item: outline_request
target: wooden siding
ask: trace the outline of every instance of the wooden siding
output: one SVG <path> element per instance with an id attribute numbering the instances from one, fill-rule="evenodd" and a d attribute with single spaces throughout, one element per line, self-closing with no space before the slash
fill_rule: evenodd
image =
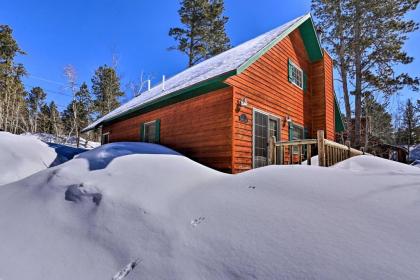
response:
<path id="1" fill-rule="evenodd" d="M 286 116 L 290 116 L 294 124 L 300 125 L 308 128 L 310 132 L 312 128 L 311 97 L 311 79 L 308 79 L 308 88 L 306 92 L 288 81 L 288 59 L 290 59 L 311 77 L 311 67 L 302 39 L 298 30 L 296 30 L 287 37 L 277 44 L 242 73 L 228 79 L 227 83 L 233 86 L 233 104 L 235 105 L 233 109 L 233 160 L 232 164 L 234 173 L 252 169 L 252 145 L 253 139 L 252 135 L 253 113 L 253 109 L 257 109 L 271 114 L 280 118 L 280 135 L 282 141 L 287 141 L 289 136 L 288 129 L 288 124 L 284 121 Z M 247 98 L 248 102 L 248 107 L 237 107 L 236 105 L 241 98 Z M 243 123 L 239 121 L 239 116 L 244 113 L 248 119 L 248 123 Z"/>
<path id="2" fill-rule="evenodd" d="M 324 56 L 325 74 L 325 94 L 326 106 L 325 110 L 326 114 L 326 123 L 325 134 L 326 132 L 325 138 L 331 140 L 335 140 L 335 110 L 334 97 L 333 74 L 333 63 L 332 59 L 327 52 L 324 52 Z"/>
<path id="3" fill-rule="evenodd" d="M 228 87 L 168 106 L 128 119 L 104 126 L 103 133 L 110 132 L 110 142 L 127 141 L 140 141 L 140 124 L 160 118 L 160 143 L 173 149 L 203 164 L 221 171 L 231 172 L 232 164 L 232 111 L 233 103 L 232 88 Z"/>
<path id="4" fill-rule="evenodd" d="M 295 30 L 256 61 L 240 74 L 230 77 L 225 81 L 230 87 L 215 91 L 124 120 L 105 126 L 103 132 L 110 132 L 110 141 L 140 141 L 140 124 L 157 119 L 161 119 L 161 143 L 203 164 L 221 171 L 236 173 L 251 169 L 253 165 L 253 110 L 256 109 L 280 118 L 280 140 L 285 141 L 289 140 L 289 128 L 285 117 L 290 117 L 293 123 L 306 128 L 311 138 L 316 137 L 316 131 L 320 129 L 326 131 L 326 139 L 334 140 L 334 120 L 333 67 L 331 58 L 326 53 L 321 61 L 310 63 L 299 31 Z M 306 92 L 288 81 L 288 63 L 289 59 L 308 75 Z M 246 107 L 237 106 L 242 97 L 249 101 Z M 246 114 L 248 120 L 245 124 L 239 120 L 242 114 Z"/>
<path id="5" fill-rule="evenodd" d="M 311 75 L 312 87 L 312 124 L 313 122 L 312 130 L 312 134 L 319 130 L 325 130 L 325 139 L 334 140 L 335 134 L 334 102 L 333 77 L 333 63 L 331 57 L 324 51 L 324 59 L 311 65 L 311 69 L 312 77 Z"/>

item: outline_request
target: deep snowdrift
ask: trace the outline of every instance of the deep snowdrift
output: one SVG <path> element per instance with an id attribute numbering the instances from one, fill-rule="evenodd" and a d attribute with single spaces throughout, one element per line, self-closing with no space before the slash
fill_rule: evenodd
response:
<path id="1" fill-rule="evenodd" d="M 16 181 L 44 169 L 49 167 L 53 163 L 57 156 L 56 152 L 46 144 L 34 138 L 21 136 L 5 132 L 0 132 L 0 185 Z"/>
<path id="2" fill-rule="evenodd" d="M 211 170 L 169 150 L 162 154 L 136 154 L 149 151 L 147 144 L 110 144 L 80 156 L 59 166 L 43 171 L 23 180 L 0 188 L 0 278 L 9 280 L 20 279 L 109 279 L 130 262 L 139 259 L 137 267 L 125 279 L 417 279 L 420 274 L 420 218 L 420 169 L 367 156 L 350 159 L 330 169 L 313 166 L 272 166 L 254 170 L 238 175 L 227 175 Z M 154 145 L 150 148 L 155 151 L 161 147 Z"/>
<path id="3" fill-rule="evenodd" d="M 88 150 L 85 149 L 77 148 L 61 144 L 51 143 L 45 143 L 45 139 L 41 138 L 37 135 L 26 134 L 22 135 L 16 135 L 5 132 L 0 132 L 0 185 L 11 183 L 26 177 L 49 167 L 58 165 L 71 159 L 76 155 Z"/>
<path id="4" fill-rule="evenodd" d="M 40 140 L 47 143 L 52 143 L 64 145 L 71 147 L 77 147 L 77 137 L 73 136 L 67 137 L 69 136 L 61 136 L 63 137 L 53 135 L 48 133 L 25 133 L 20 135 L 26 136 L 35 137 Z M 92 149 L 100 146 L 100 143 L 98 142 L 89 141 L 81 137 L 79 141 L 79 147 L 81 148 L 88 149 Z"/>

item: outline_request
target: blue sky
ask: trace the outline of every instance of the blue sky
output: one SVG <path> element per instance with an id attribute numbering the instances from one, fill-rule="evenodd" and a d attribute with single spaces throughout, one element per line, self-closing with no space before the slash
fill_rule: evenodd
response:
<path id="1" fill-rule="evenodd" d="M 66 81 L 62 70 L 68 63 L 76 67 L 79 84 L 84 81 L 89 82 L 96 68 L 102 64 L 112 64 L 112 54 L 116 53 L 119 58 L 118 69 L 124 91 L 129 81 L 136 81 L 142 70 L 154 77 L 153 83 L 158 83 L 163 74 L 169 77 L 184 69 L 188 61 L 181 53 L 166 50 L 176 43 L 168 35 L 169 28 L 180 25 L 178 16 L 179 0 L 154 1 L 138 0 L 76 0 L 68 1 L 46 0 L 33 1 L 25 0 L 0 0 L 0 23 L 10 25 L 14 30 L 14 35 L 20 46 L 28 54 L 19 58 L 29 72 L 29 76 L 24 80 L 27 87 L 40 86 L 47 90 L 49 100 L 55 100 L 62 110 L 70 100 L 69 91 L 63 86 Z M 263 0 L 225 0 L 226 14 L 230 19 L 226 29 L 234 46 L 282 24 L 287 21 L 310 11 L 310 1 L 299 0 L 293 1 Z M 401 69 L 415 75 L 420 76 L 420 32 L 416 31 L 407 43 L 406 49 L 415 59 L 414 63 Z M 404 89 L 400 99 L 412 98 L 418 99 L 419 94 Z M 420 13 L 419 9 L 410 15 L 420 21 Z M 395 108 L 399 98 L 393 98 L 391 106 Z"/>

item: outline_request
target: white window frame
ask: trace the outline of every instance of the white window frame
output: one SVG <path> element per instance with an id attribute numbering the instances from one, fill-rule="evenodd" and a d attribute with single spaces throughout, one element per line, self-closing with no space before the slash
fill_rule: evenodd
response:
<path id="1" fill-rule="evenodd" d="M 256 168 L 255 163 L 255 136 L 255 112 L 266 115 L 269 119 L 272 119 L 277 121 L 278 129 L 277 141 L 281 141 L 281 133 L 282 121 L 280 117 L 276 115 L 267 112 L 259 109 L 257 108 L 253 108 L 253 110 L 252 117 L 253 115 L 252 124 L 252 169 Z M 269 127 L 267 129 L 267 133 L 269 134 Z M 269 136 L 268 134 L 267 136 L 267 140 L 269 140 Z M 269 121 L 268 124 L 269 125 Z"/>
<path id="2" fill-rule="evenodd" d="M 293 68 L 291 70 L 291 83 L 297 86 L 298 88 L 303 89 L 304 83 L 304 79 L 303 74 L 304 76 L 303 70 L 295 63 L 291 60 L 290 59 L 290 64 Z M 294 77 L 293 72 L 295 70 L 300 73 L 300 79 L 301 85 L 299 85 L 297 81 L 296 82 L 297 78 L 298 77 Z"/>

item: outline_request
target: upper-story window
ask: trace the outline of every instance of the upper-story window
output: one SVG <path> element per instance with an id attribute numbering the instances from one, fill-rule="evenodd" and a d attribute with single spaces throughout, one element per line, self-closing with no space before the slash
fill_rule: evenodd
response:
<path id="1" fill-rule="evenodd" d="M 288 68 L 289 81 L 297 86 L 302 89 L 304 88 L 304 74 L 302 69 L 300 68 L 294 63 L 289 59 Z"/>

